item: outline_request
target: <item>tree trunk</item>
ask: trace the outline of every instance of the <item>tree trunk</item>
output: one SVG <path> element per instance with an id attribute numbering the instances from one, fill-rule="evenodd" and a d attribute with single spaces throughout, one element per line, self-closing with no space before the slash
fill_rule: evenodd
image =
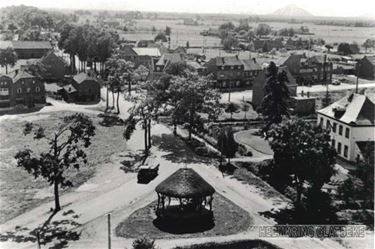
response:
<path id="1" fill-rule="evenodd" d="M 297 193 L 296 202 L 296 209 L 300 209 L 301 204 L 302 192 L 302 185 L 303 183 L 297 180 L 296 185 L 296 195 Z"/>
<path id="2" fill-rule="evenodd" d="M 59 198 L 59 193 L 58 184 L 56 180 L 55 179 L 54 185 L 54 189 L 55 205 L 55 209 L 54 211 L 55 213 L 61 210 L 61 208 Z"/>
<path id="3" fill-rule="evenodd" d="M 173 132 L 174 135 L 177 135 L 177 125 L 178 124 L 174 123 L 174 127 Z"/>
<path id="4" fill-rule="evenodd" d="M 129 78 L 128 80 L 128 89 L 129 97 L 131 94 L 131 82 Z"/>
<path id="5" fill-rule="evenodd" d="M 106 98 L 106 111 L 108 111 L 109 105 L 109 87 L 107 84 Z"/>
<path id="6" fill-rule="evenodd" d="M 114 108 L 115 102 L 115 95 L 113 91 L 111 91 L 112 93 L 112 110 Z"/>
<path id="7" fill-rule="evenodd" d="M 117 114 L 120 114 L 119 100 L 120 96 L 120 92 L 118 89 L 117 94 L 117 105 L 116 103 L 117 107 Z"/>
<path id="8" fill-rule="evenodd" d="M 8 65 L 6 64 L 5 66 L 6 70 L 6 74 L 8 74 Z"/>
<path id="9" fill-rule="evenodd" d="M 144 119 L 144 138 L 145 152 L 146 156 L 148 153 L 148 136 L 147 121 L 148 120 Z"/>
<path id="10" fill-rule="evenodd" d="M 151 148 L 151 119 L 148 119 L 148 128 L 147 126 L 148 130 L 148 147 Z"/>

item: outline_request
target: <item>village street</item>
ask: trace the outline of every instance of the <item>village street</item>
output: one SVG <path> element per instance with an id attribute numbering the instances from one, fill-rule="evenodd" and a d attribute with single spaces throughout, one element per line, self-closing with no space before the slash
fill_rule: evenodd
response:
<path id="1" fill-rule="evenodd" d="M 63 195 L 60 200 L 64 209 L 53 217 L 52 221 L 67 219 L 64 215 L 64 211 L 71 210 L 79 217 L 73 221 L 82 224 L 72 230 L 81 232 L 80 240 L 76 241 L 68 241 L 67 246 L 71 248 L 107 248 L 107 221 L 106 217 L 107 213 L 112 213 L 112 248 L 122 248 L 131 246 L 132 240 L 115 237 L 114 230 L 117 225 L 136 210 L 145 206 L 156 199 L 155 187 L 168 176 L 181 167 L 191 167 L 214 187 L 216 191 L 248 212 L 251 216 L 255 226 L 262 225 L 273 225 L 274 221 L 264 218 L 259 212 L 285 207 L 286 203 L 278 198 L 267 198 L 253 185 L 244 184 L 228 176 L 223 177 L 219 170 L 211 163 L 201 162 L 199 158 L 189 156 L 188 161 L 171 160 L 177 150 L 189 150 L 184 144 L 182 148 L 176 148 L 175 144 L 179 144 L 169 128 L 162 124 L 153 123 L 152 136 L 162 137 L 163 146 L 153 147 L 151 151 L 151 155 L 146 163 L 160 164 L 159 176 L 147 185 L 137 184 L 136 173 L 125 173 L 120 169 L 122 160 L 133 160 L 130 155 L 135 153 L 140 154 L 143 147 L 143 132 L 139 126 L 135 133 L 127 143 L 128 150 L 112 156 L 107 164 L 101 167 L 94 177 L 74 191 Z M 42 205 L 3 224 L 0 228 L 0 232 L 12 230 L 16 226 L 32 229 L 38 227 L 51 213 L 47 213 L 54 204 L 50 202 Z M 331 240 L 323 240 L 306 238 L 296 239 L 281 238 L 277 239 L 266 239 L 280 247 L 293 248 L 343 248 L 340 244 Z M 173 248 L 176 244 L 181 245 L 214 240 L 223 241 L 234 239 L 259 239 L 259 233 L 257 229 L 250 229 L 240 234 L 211 238 L 199 238 L 168 240 L 157 240 L 156 243 L 162 248 Z M 35 248 L 35 244 L 29 243 L 22 243 L 2 242 L 0 248 Z M 92 106 L 88 109 L 71 105 L 59 104 L 57 110 L 65 107 L 71 110 L 92 112 Z M 122 115 L 126 116 L 126 111 L 129 107 L 130 103 L 121 98 L 120 105 Z M 48 111 L 53 111 L 53 107 L 49 107 Z M 31 117 L 32 113 L 24 115 Z"/>

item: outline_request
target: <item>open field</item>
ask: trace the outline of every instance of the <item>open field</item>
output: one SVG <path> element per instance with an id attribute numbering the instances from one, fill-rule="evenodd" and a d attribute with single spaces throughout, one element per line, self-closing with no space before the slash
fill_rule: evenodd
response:
<path id="1" fill-rule="evenodd" d="M 22 132 L 26 122 L 32 122 L 47 127 L 47 133 L 54 127 L 61 117 L 71 114 L 71 112 L 52 112 L 50 113 L 36 114 L 21 116 L 9 116 L 0 120 L 0 137 L 1 141 L 0 148 L 0 186 L 1 190 L 0 197 L 0 224 L 16 216 L 29 210 L 43 202 L 52 200 L 53 192 L 46 181 L 42 179 L 36 179 L 24 170 L 16 167 L 16 162 L 14 157 L 18 150 L 27 147 L 37 152 L 41 152 L 47 148 L 45 141 L 41 141 L 33 140 L 32 136 L 24 136 Z M 109 127 L 103 127 L 97 124 L 100 119 L 94 115 L 89 115 L 93 120 L 96 127 L 96 135 L 92 140 L 92 144 L 87 150 L 88 157 L 89 161 L 86 167 L 82 167 L 78 172 L 73 170 L 67 173 L 72 181 L 75 187 L 79 186 L 95 174 L 96 168 L 108 161 L 111 154 L 125 150 L 125 141 L 118 136 L 122 134 L 123 128 L 119 126 Z"/>

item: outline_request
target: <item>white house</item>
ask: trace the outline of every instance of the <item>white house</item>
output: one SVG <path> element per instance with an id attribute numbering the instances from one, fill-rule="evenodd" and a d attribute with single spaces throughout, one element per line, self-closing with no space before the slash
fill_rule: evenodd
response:
<path id="1" fill-rule="evenodd" d="M 359 146 L 360 144 L 367 143 L 374 143 L 375 137 L 375 121 L 375 105 L 367 96 L 360 94 L 355 94 L 353 93 L 322 109 L 317 112 L 318 120 L 318 124 L 322 125 L 323 127 L 331 129 L 332 144 L 335 148 L 339 156 L 350 161 L 356 161 L 356 159 L 362 158 L 361 149 L 364 146 Z"/>

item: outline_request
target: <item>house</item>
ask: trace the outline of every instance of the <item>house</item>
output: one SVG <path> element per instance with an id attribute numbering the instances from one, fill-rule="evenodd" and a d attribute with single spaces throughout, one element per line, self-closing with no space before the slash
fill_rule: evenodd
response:
<path id="1" fill-rule="evenodd" d="M 324 56 L 316 56 L 308 57 L 304 54 L 291 54 L 284 62 L 282 65 L 288 67 L 289 71 L 297 80 L 297 84 L 301 85 L 319 83 L 323 83 L 332 82 L 333 65 L 331 61 Z"/>
<path id="2" fill-rule="evenodd" d="M 273 49 L 279 50 L 279 49 L 283 48 L 283 39 L 281 38 L 269 39 L 271 38 L 263 38 L 265 39 L 256 38 L 251 41 L 249 47 L 253 48 L 256 51 L 268 52 L 272 50 Z"/>
<path id="3" fill-rule="evenodd" d="M 325 128 L 330 129 L 331 140 L 332 146 L 336 149 L 338 156 L 350 161 L 354 161 L 362 157 L 361 150 L 358 146 L 362 146 L 360 142 L 373 142 L 375 139 L 375 105 L 366 95 L 353 93 L 322 109 L 317 112 L 318 120 L 318 124 Z"/>
<path id="4" fill-rule="evenodd" d="M 186 63 L 184 54 L 176 53 L 166 53 L 161 56 L 159 60 L 155 60 L 153 65 L 153 69 L 150 76 L 152 79 L 156 79 L 161 77 L 172 63 Z"/>
<path id="5" fill-rule="evenodd" d="M 71 81 L 71 86 L 68 84 L 64 86 L 65 91 L 69 96 L 69 101 L 83 102 L 98 101 L 100 98 L 100 89 L 101 87 L 99 81 L 95 78 L 91 76 L 90 76 L 86 73 L 83 72 L 78 74 L 73 77 L 73 81 Z M 74 94 L 74 96 L 71 95 Z"/>
<path id="6" fill-rule="evenodd" d="M 375 79 L 375 57 L 374 55 L 372 56 L 365 56 L 357 62 L 356 67 L 356 69 L 358 76 L 362 78 Z"/>
<path id="7" fill-rule="evenodd" d="M 0 103 L 1 107 L 9 107 L 21 104 L 27 106 L 32 107 L 36 104 L 41 104 L 45 103 L 45 91 L 44 84 L 39 77 L 34 76 L 26 71 L 24 70 L 16 70 L 11 73 L 7 75 L 0 76 Z"/>
<path id="8" fill-rule="evenodd" d="M 218 88 L 226 88 L 241 87 L 250 86 L 254 78 L 258 75 L 261 70 L 260 66 L 254 59 L 244 60 L 241 59 L 237 56 L 233 56 L 229 57 L 219 57 L 213 58 L 206 63 L 207 73 L 213 75 L 215 80 L 213 87 Z"/>
<path id="9" fill-rule="evenodd" d="M 126 61 L 132 61 L 135 65 L 137 68 L 139 65 L 143 65 L 147 67 L 147 68 L 151 68 L 154 60 L 160 59 L 161 55 L 159 48 L 155 47 L 135 47 L 125 46 L 122 48 L 122 52 Z"/>
<path id="10" fill-rule="evenodd" d="M 7 75 L 0 75 L 0 107 L 10 107 L 13 94 L 13 82 L 11 77 Z"/>
<path id="11" fill-rule="evenodd" d="M 254 80 L 253 83 L 253 89 L 252 104 L 254 107 L 258 107 L 261 103 L 265 95 L 264 88 L 267 78 L 267 70 L 265 67 Z M 282 67 L 282 66 L 278 68 L 279 72 L 285 71 L 287 75 L 288 79 L 289 82 L 286 83 L 289 91 L 290 96 L 296 96 L 297 94 L 297 85 L 296 80 L 290 72 L 287 67 Z"/>
<path id="12" fill-rule="evenodd" d="M 204 75 L 206 72 L 206 68 L 197 61 L 193 60 L 187 60 L 186 63 L 187 66 L 190 67 L 200 75 Z"/>
<path id="13" fill-rule="evenodd" d="M 45 54 L 51 50 L 52 50 L 52 46 L 50 42 L 48 41 L 0 41 L 0 48 L 10 47 L 13 48 L 17 55 L 18 59 L 42 58 Z"/>

